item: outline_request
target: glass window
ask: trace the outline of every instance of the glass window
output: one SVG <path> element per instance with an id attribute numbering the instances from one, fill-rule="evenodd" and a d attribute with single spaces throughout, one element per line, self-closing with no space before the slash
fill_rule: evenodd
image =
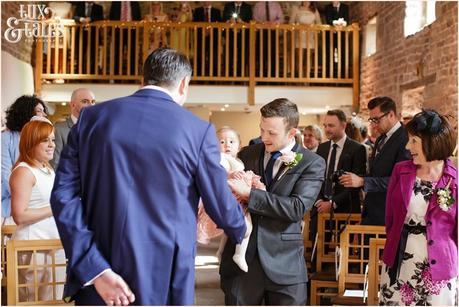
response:
<path id="1" fill-rule="evenodd" d="M 404 33 L 405 37 L 412 35 L 423 29 L 426 26 L 434 22 L 436 18 L 435 15 L 435 1 L 431 0 L 427 1 L 409 0 L 411 1 L 406 1 L 405 17 L 404 24 Z"/>

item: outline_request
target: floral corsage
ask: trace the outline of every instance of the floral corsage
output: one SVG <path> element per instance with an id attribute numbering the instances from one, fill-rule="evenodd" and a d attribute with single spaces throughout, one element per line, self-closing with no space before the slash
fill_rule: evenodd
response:
<path id="1" fill-rule="evenodd" d="M 442 188 L 438 188 L 436 189 L 437 199 L 437 204 L 439 205 L 440 209 L 444 211 L 448 211 L 451 206 L 454 202 L 454 198 L 451 194 L 450 186 L 451 182 L 451 177 L 446 187 Z"/>
<path id="2" fill-rule="evenodd" d="M 287 153 L 286 153 L 279 157 L 279 161 L 280 160 L 290 169 L 296 166 L 301 160 L 304 154 L 291 151 Z"/>

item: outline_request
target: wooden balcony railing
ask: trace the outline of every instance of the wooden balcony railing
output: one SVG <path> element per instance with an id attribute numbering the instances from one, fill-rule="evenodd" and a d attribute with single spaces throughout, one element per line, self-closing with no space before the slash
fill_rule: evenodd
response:
<path id="1" fill-rule="evenodd" d="M 144 61 L 151 51 L 161 46 L 167 46 L 181 50 L 189 57 L 193 68 L 192 82 L 204 81 L 211 83 L 241 82 L 249 86 L 249 103 L 253 103 L 255 85 L 260 82 L 282 84 L 298 83 L 321 84 L 348 84 L 354 88 L 354 104 L 358 105 L 359 61 L 359 28 L 357 24 L 344 27 L 334 27 L 327 25 L 312 25 L 284 24 L 274 25 L 259 23 L 182 23 L 141 21 L 137 22 L 99 21 L 84 25 L 61 20 L 64 30 L 57 36 L 36 41 L 36 87 L 39 93 L 42 80 L 76 80 L 80 81 L 105 80 L 130 80 L 137 83 L 141 78 L 141 68 Z"/>

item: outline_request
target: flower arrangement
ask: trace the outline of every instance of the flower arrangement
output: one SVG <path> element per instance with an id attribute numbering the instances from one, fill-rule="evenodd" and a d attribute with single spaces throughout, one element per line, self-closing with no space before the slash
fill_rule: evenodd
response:
<path id="1" fill-rule="evenodd" d="M 451 177 L 446 187 L 442 188 L 438 188 L 436 189 L 437 199 L 437 204 L 439 205 L 440 209 L 444 211 L 448 211 L 451 206 L 454 202 L 454 198 L 451 194 L 450 186 L 451 182 Z"/>
<path id="2" fill-rule="evenodd" d="M 290 169 L 296 166 L 303 157 L 303 154 L 292 151 L 286 153 L 279 157 L 279 161 L 280 160 Z"/>

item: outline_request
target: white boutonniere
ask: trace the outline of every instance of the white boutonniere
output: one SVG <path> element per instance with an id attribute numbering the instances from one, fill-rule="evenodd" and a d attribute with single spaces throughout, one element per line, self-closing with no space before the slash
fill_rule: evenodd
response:
<path id="1" fill-rule="evenodd" d="M 304 154 L 291 151 L 287 153 L 286 153 L 279 157 L 279 161 L 280 160 L 290 169 L 296 166 L 301 160 Z"/>
<path id="2" fill-rule="evenodd" d="M 437 199 L 437 204 L 439 205 L 440 209 L 444 211 L 448 211 L 451 206 L 454 202 L 454 198 L 451 194 L 450 186 L 451 182 L 451 178 L 450 178 L 446 187 L 442 188 L 438 188 L 436 189 Z"/>

